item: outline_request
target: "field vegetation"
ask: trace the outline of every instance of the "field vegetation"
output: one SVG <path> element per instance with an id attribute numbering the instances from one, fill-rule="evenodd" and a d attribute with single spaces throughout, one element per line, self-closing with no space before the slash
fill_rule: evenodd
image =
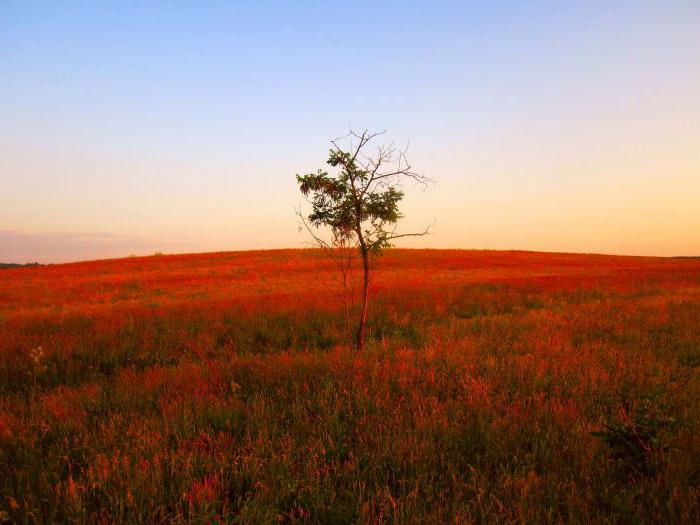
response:
<path id="1" fill-rule="evenodd" d="M 0 272 L 0 521 L 23 523 L 277 523 L 699 523 L 700 514 L 700 260 L 511 252 L 388 250 L 374 275 L 365 349 L 359 354 L 346 346 L 340 282 L 333 266 L 318 250 L 289 250 L 150 257 L 9 269 Z"/>

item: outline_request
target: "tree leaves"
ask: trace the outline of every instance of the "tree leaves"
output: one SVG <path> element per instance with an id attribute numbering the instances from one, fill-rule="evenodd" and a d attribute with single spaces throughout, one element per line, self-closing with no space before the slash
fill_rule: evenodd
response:
<path id="1" fill-rule="evenodd" d="M 365 245 L 369 249 L 373 251 L 389 246 L 390 229 L 402 216 L 399 211 L 399 205 L 404 195 L 396 185 L 385 182 L 380 185 L 373 184 L 377 175 L 359 165 L 355 155 L 335 147 L 329 151 L 328 164 L 333 167 L 340 167 L 340 172 L 333 177 L 323 170 L 308 174 L 296 176 L 301 192 L 311 203 L 312 211 L 308 216 L 309 222 L 318 228 L 326 226 L 331 228 L 333 235 L 347 237 L 352 236 L 357 246 Z"/>

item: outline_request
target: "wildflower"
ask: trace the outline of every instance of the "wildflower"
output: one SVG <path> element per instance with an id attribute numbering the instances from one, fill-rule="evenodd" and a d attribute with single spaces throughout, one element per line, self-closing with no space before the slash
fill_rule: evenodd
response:
<path id="1" fill-rule="evenodd" d="M 44 356 L 43 346 L 39 346 L 30 350 L 29 354 L 32 361 L 34 365 L 36 371 L 41 372 L 46 371 L 47 367 L 41 363 Z"/>
<path id="2" fill-rule="evenodd" d="M 43 356 L 43 350 L 42 346 L 38 346 L 30 351 L 30 356 L 34 363 L 38 366 L 40 363 Z"/>
<path id="3" fill-rule="evenodd" d="M 67 482 L 67 494 L 71 500 L 75 500 L 74 501 L 78 499 L 78 487 L 74 480 L 73 480 L 72 476 L 69 476 Z"/>

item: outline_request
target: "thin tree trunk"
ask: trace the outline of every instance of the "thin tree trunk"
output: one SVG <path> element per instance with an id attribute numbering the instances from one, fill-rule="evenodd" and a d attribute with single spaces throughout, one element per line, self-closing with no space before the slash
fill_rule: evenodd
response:
<path id="1" fill-rule="evenodd" d="M 361 251 L 363 262 L 363 291 L 362 308 L 359 323 L 357 337 L 357 351 L 362 352 L 364 345 L 365 330 L 368 311 L 369 279 L 369 256 L 367 248 L 363 246 Z"/>

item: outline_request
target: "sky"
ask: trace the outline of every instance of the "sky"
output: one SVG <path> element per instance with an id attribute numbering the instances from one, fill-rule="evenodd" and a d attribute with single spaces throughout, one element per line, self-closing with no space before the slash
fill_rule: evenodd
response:
<path id="1" fill-rule="evenodd" d="M 696 0 L 638 1 L 328 2 L 33 2 L 0 0 L 0 262 L 57 262 L 139 254 L 301 247 L 308 238 L 299 231 L 294 209 L 302 201 L 293 175 L 324 168 L 330 140 L 353 129 L 387 130 L 386 140 L 408 146 L 412 165 L 438 182 L 426 188 L 407 186 L 400 231 L 412 231 L 434 222 L 433 235 L 402 241 L 403 247 L 512 249 L 650 255 L 700 255 L 700 3 Z"/>

